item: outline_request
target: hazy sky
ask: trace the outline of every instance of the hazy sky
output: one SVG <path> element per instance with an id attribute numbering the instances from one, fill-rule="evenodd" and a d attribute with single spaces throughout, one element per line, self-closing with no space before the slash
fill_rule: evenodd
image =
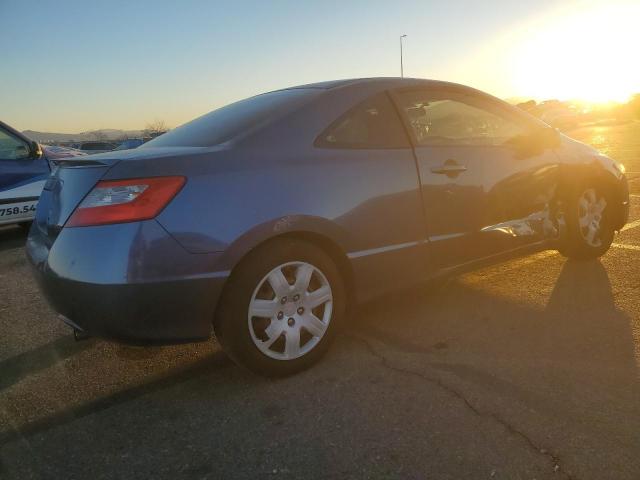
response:
<path id="1" fill-rule="evenodd" d="M 546 67 L 531 62 L 546 62 L 544 49 L 555 49 L 535 36 L 561 44 L 565 26 L 575 15 L 613 2 L 554 0 L 520 1 L 502 0 L 330 1 L 236 1 L 156 0 L 150 1 L 0 0 L 0 43 L 3 47 L 0 62 L 0 118 L 20 129 L 74 132 L 105 128 L 136 129 L 155 119 L 163 119 L 172 127 L 236 99 L 286 86 L 338 78 L 399 75 L 399 34 L 405 34 L 405 75 L 456 81 L 469 84 L 503 97 L 548 95 L 554 85 L 547 82 L 547 91 L 532 91 L 538 83 L 522 81 L 523 76 L 532 79 L 527 69 L 535 68 L 538 73 Z M 557 69 L 575 70 L 570 61 L 560 66 L 557 58 L 546 78 L 563 77 Z M 515 44 L 528 55 L 524 62 L 514 60 Z M 629 81 L 640 82 L 635 67 Z M 621 29 L 607 25 L 606 35 Z M 618 92 L 631 88 L 627 84 L 616 87 Z M 557 96 L 569 94 L 568 85 Z M 616 16 L 625 18 L 630 12 L 624 11 Z M 564 45 L 573 51 L 581 45 Z M 596 39 L 603 32 L 590 32 Z"/>

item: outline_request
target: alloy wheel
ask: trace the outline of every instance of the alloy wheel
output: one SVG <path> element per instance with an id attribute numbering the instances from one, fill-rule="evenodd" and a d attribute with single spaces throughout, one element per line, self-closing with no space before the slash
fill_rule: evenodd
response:
<path id="1" fill-rule="evenodd" d="M 603 214 L 607 204 L 606 200 L 603 196 L 599 196 L 594 188 L 589 188 L 583 192 L 578 201 L 579 215 L 579 226 L 582 237 L 589 246 L 594 247 L 600 247 L 602 244 L 601 234 Z"/>

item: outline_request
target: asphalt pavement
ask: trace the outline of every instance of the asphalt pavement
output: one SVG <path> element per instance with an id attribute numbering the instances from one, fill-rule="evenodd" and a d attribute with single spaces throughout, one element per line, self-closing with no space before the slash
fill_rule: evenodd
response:
<path id="1" fill-rule="evenodd" d="M 628 126 L 596 127 L 572 132 L 577 138 L 590 142 L 628 165 L 632 197 L 631 221 L 610 250 L 600 261 L 570 262 L 554 252 L 546 252 L 475 271 L 442 283 L 380 298 L 360 309 L 321 363 L 300 375 L 276 380 L 260 378 L 232 364 L 214 341 L 182 346 L 142 348 L 125 346 L 94 339 L 77 343 L 42 298 L 31 277 L 23 249 L 25 234 L 16 227 L 0 227 L 0 479 L 165 478 L 169 479 L 272 478 L 547 479 L 640 479 L 640 203 L 640 123 Z"/>

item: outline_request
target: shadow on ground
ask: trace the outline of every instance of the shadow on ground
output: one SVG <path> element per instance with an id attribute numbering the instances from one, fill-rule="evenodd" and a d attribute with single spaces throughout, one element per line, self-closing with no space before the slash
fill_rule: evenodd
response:
<path id="1" fill-rule="evenodd" d="M 17 355 L 0 362 L 0 391 L 4 390 L 29 375 L 36 373 L 70 357 L 92 346 L 95 341 L 89 340 L 81 342 L 76 342 L 70 334 L 69 336 L 61 337 L 51 342 L 26 352 Z"/>
<path id="2" fill-rule="evenodd" d="M 585 423 L 583 407 L 577 404 L 567 411 L 565 404 L 584 400 L 574 398 L 582 385 L 588 390 L 606 390 L 615 396 L 617 388 L 637 388 L 637 370 L 629 318 L 616 308 L 607 272 L 599 261 L 579 263 L 567 261 L 557 267 L 559 271 L 543 308 L 534 308 L 521 301 L 500 295 L 480 283 L 471 285 L 459 278 L 434 286 L 386 296 L 364 306 L 347 329 L 346 335 L 363 337 L 385 345 L 385 356 L 403 355 L 416 360 L 421 368 L 432 368 L 489 391 L 509 404 L 524 404 L 551 423 L 552 419 L 572 425 Z M 216 352 L 189 365 L 102 397 L 92 399 L 81 405 L 60 411 L 34 422 L 0 434 L 0 443 L 24 439 L 151 394 L 158 400 L 158 392 L 183 384 L 190 397 L 189 404 L 210 402 L 212 379 L 227 371 L 218 381 L 243 383 L 242 389 L 249 397 L 258 398 L 273 382 L 249 375 L 227 374 L 239 370 L 222 352 Z M 62 339 L 38 349 L 4 361 L 0 368 L 11 373 L 1 380 L 5 386 L 91 347 L 90 343 L 75 346 Z M 358 345 L 350 341 L 339 340 L 324 362 L 316 366 L 307 376 L 312 379 L 321 377 L 327 368 L 335 368 L 335 358 L 344 358 L 345 349 L 358 350 Z M 531 284 L 531 267 L 517 270 L 508 286 L 515 292 Z M 384 368 L 363 350 L 356 352 L 355 364 L 366 364 L 368 370 Z M 538 269 L 553 283 L 554 272 L 541 264 Z M 585 426 L 606 433 L 611 426 L 594 424 Z M 291 382 L 303 382 L 300 378 L 282 381 L 283 390 Z M 105 370 L 103 382 L 117 382 Z M 337 375 L 351 376 L 349 368 L 342 368 Z M 389 375 L 401 376 L 403 372 L 399 369 Z M 545 394 L 545 389 L 553 390 L 555 396 Z M 600 398 L 592 402 L 599 406 Z M 362 402 L 371 402 L 364 396 Z"/>
<path id="3" fill-rule="evenodd" d="M 211 356 L 198 361 L 186 367 L 173 370 L 169 374 L 158 377 L 151 381 L 130 387 L 107 396 L 95 399 L 81 405 L 66 409 L 24 426 L 20 426 L 4 432 L 0 432 L 0 445 L 17 439 L 31 436 L 72 422 L 83 417 L 97 413 L 152 393 L 176 386 L 188 381 L 214 374 L 219 370 L 234 365 L 223 352 L 217 352 Z M 78 353 L 84 347 L 80 347 L 72 353 Z M 109 372 L 104 372 L 105 378 Z M 12 358 L 7 361 L 14 361 Z M 104 381 L 109 381 L 106 377 Z"/>

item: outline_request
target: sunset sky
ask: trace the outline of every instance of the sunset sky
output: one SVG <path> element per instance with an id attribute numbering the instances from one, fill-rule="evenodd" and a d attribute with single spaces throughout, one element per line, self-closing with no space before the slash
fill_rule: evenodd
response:
<path id="1" fill-rule="evenodd" d="M 554 1 L 516 2 L 509 0 L 461 1 L 310 1 L 150 1 L 0 0 L 0 43 L 3 47 L 0 90 L 0 118 L 18 128 L 55 132 L 75 132 L 106 128 L 139 129 L 155 119 L 164 119 L 171 127 L 232 101 L 261 92 L 292 85 L 339 78 L 399 75 L 399 35 L 405 34 L 405 75 L 454 81 L 477 87 L 500 97 L 583 99 L 593 101 L 625 101 L 633 92 L 640 92 L 640 67 L 636 50 L 640 42 L 640 1 Z"/>

